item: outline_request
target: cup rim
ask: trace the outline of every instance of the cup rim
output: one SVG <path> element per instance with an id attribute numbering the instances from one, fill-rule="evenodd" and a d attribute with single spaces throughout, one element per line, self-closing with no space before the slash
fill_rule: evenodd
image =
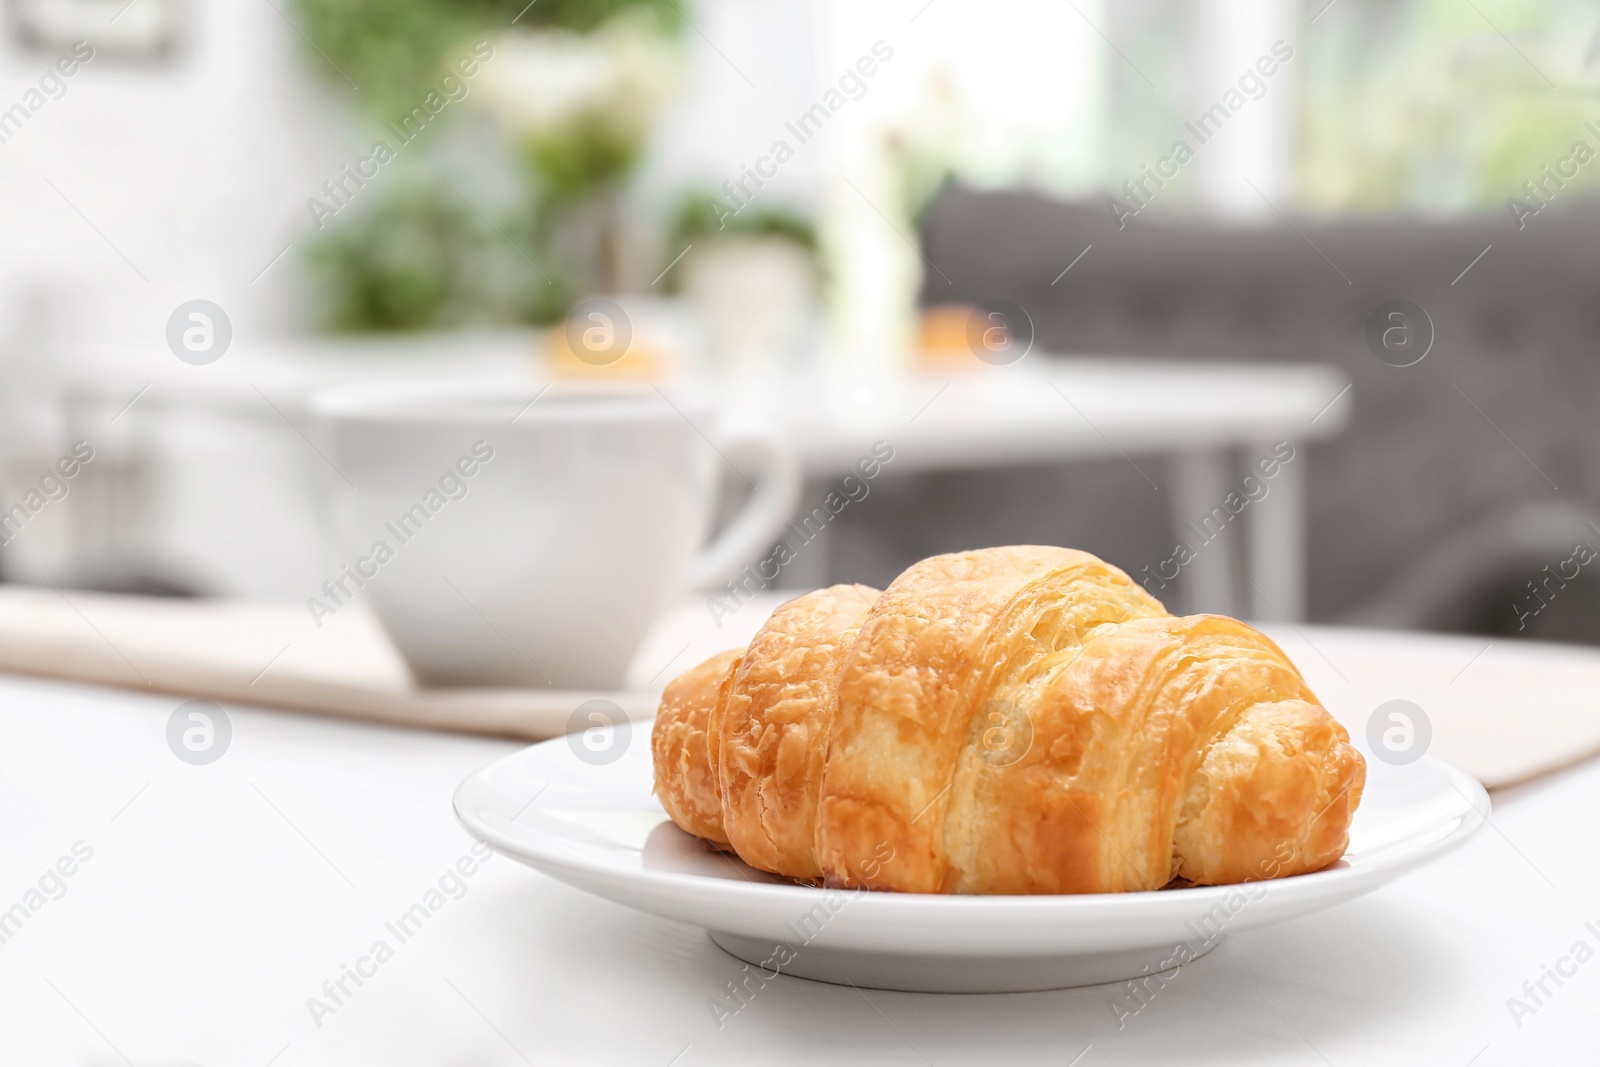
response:
<path id="1" fill-rule="evenodd" d="M 473 424 L 502 421 L 506 404 L 516 404 L 519 410 L 510 422 L 517 425 L 597 421 L 620 422 L 683 417 L 686 409 L 699 413 L 709 406 L 705 398 L 681 390 L 666 391 L 650 382 L 630 381 L 622 382 L 559 380 L 543 383 L 411 379 L 403 381 L 339 385 L 316 390 L 307 399 L 307 410 L 315 419 L 348 423 Z M 482 405 L 483 410 L 474 412 L 473 405 Z"/>

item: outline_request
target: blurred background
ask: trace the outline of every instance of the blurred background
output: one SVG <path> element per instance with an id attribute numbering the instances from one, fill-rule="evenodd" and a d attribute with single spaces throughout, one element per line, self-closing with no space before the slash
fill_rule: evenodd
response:
<path id="1" fill-rule="evenodd" d="M 0 509 L 25 508 L 0 534 L 5 581 L 111 592 L 304 600 L 332 569 L 317 493 L 328 472 L 308 434 L 303 400 L 319 386 L 420 377 L 697 381 L 737 408 L 790 427 L 806 457 L 806 512 L 878 438 L 896 444 L 896 458 L 777 581 L 784 588 L 847 580 L 883 585 L 913 560 L 941 551 L 1026 541 L 1080 546 L 1117 563 L 1176 607 L 1582 642 L 1599 642 L 1600 450 L 1595 152 L 1600 152 L 1600 13 L 1570 0 L 1070 0 L 913 0 L 868 4 L 825 0 L 6 0 L 0 66 Z M 622 360 L 599 369 L 572 353 L 564 323 L 575 304 L 598 296 L 626 310 L 634 340 Z M 80 439 L 95 451 L 73 476 L 40 483 Z"/>

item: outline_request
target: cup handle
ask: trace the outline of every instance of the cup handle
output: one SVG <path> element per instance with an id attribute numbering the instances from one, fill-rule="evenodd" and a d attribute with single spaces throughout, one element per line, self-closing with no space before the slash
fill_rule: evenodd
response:
<path id="1" fill-rule="evenodd" d="M 795 512 L 802 486 L 802 470 L 797 451 L 784 437 L 766 426 L 747 419 L 720 423 L 713 435 L 718 451 L 754 481 L 756 487 L 737 516 L 712 543 L 704 547 L 688 565 L 684 585 L 687 590 L 700 589 L 726 581 L 746 563 L 769 548 Z"/>

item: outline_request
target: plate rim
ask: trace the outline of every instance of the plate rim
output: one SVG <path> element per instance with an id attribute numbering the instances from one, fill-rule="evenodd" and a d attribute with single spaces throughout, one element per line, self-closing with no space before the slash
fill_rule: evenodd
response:
<path id="1" fill-rule="evenodd" d="M 1051 911 L 1158 910 L 1169 902 L 1174 907 L 1220 900 L 1241 886 L 1269 887 L 1282 904 L 1322 891 L 1333 897 L 1346 882 L 1372 890 L 1463 845 L 1488 822 L 1493 808 L 1488 792 L 1476 779 L 1452 764 L 1425 754 L 1411 766 L 1430 765 L 1441 771 L 1479 819 L 1471 820 L 1462 812 L 1456 825 L 1432 841 L 1359 867 L 1333 867 L 1275 879 L 1188 887 L 1180 891 L 1160 889 L 1110 893 L 1052 894 L 952 894 L 868 891 L 856 900 L 872 909 L 904 910 L 917 906 L 950 912 Z M 569 884 L 577 883 L 554 873 L 559 870 L 584 883 L 578 887 L 593 893 L 588 884 L 592 879 L 623 880 L 643 889 L 675 893 L 694 888 L 708 907 L 765 899 L 775 903 L 814 900 L 827 888 L 782 883 L 740 881 L 676 871 L 603 867 L 559 855 L 554 849 L 534 849 L 478 819 L 464 808 L 464 795 L 497 768 L 525 757 L 533 750 L 565 743 L 564 735 L 528 745 L 486 763 L 463 778 L 452 795 L 452 808 L 463 829 L 503 854 Z"/>

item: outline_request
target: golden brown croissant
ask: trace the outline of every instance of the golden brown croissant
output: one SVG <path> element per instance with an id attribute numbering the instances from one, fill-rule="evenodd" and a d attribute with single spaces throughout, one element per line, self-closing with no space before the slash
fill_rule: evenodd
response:
<path id="1" fill-rule="evenodd" d="M 837 586 L 803 595 L 777 609 L 745 651 L 722 652 L 669 684 L 652 735 L 657 792 L 672 821 L 756 867 L 798 879 L 910 892 L 1038 894 L 1155 890 L 1175 878 L 1216 885 L 1320 870 L 1342 856 L 1365 779 L 1365 762 L 1277 646 L 1247 625 L 1221 616 L 1174 617 L 1121 571 L 1086 553 L 1053 547 L 1017 546 L 934 557 L 910 567 L 883 593 L 861 586 Z"/>

